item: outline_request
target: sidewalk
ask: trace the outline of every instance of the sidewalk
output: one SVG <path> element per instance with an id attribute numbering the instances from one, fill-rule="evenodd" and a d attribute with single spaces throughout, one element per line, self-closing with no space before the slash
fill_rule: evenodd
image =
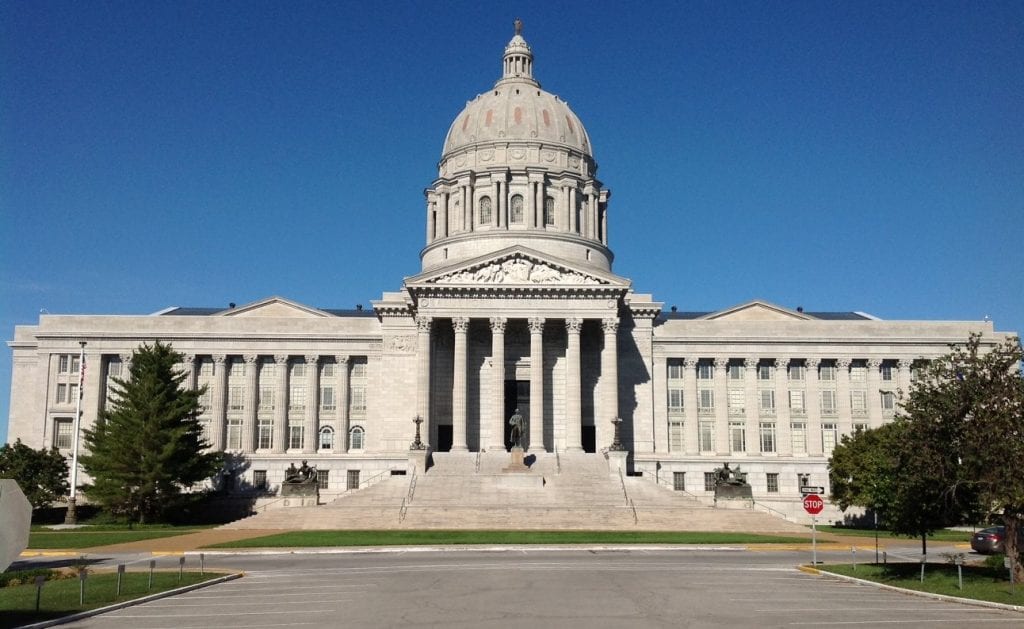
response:
<path id="1" fill-rule="evenodd" d="M 220 528 L 215 528 L 182 535 L 88 548 L 83 551 L 92 554 L 110 552 L 146 552 L 174 554 L 198 550 L 205 546 L 227 542 L 258 537 L 285 532 L 281 530 L 235 530 Z"/>

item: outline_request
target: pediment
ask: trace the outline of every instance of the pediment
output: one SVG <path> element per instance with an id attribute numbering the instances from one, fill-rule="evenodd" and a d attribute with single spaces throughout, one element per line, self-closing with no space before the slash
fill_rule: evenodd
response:
<path id="1" fill-rule="evenodd" d="M 813 318 L 801 312 L 792 310 L 763 301 L 755 300 L 740 305 L 706 315 L 701 319 L 710 320 L 747 321 L 780 321 L 809 320 Z"/>
<path id="2" fill-rule="evenodd" d="M 271 297 L 245 305 L 220 312 L 215 316 L 236 317 L 297 318 L 318 318 L 332 316 L 321 310 L 279 297 Z"/>
<path id="3" fill-rule="evenodd" d="M 407 286 L 528 286 L 625 287 L 630 285 L 628 280 L 612 274 L 583 268 L 575 264 L 522 247 L 514 247 L 498 253 L 418 275 L 406 279 Z"/>

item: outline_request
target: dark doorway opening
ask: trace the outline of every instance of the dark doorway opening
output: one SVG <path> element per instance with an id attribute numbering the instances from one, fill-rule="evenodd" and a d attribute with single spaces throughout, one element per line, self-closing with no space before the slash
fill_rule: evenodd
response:
<path id="1" fill-rule="evenodd" d="M 504 425 L 504 443 L 507 450 L 511 448 L 512 444 L 511 437 L 511 427 L 507 421 L 517 409 L 526 421 L 527 428 L 529 424 L 530 402 L 530 385 L 529 381 L 506 380 L 505 384 Z"/>
<path id="2" fill-rule="evenodd" d="M 582 434 L 582 447 L 585 453 L 596 453 L 596 431 L 595 426 L 591 426 L 583 425 L 581 430 Z"/>
<path id="3" fill-rule="evenodd" d="M 450 452 L 453 444 L 453 426 L 449 425 L 439 424 L 437 427 L 437 444 L 436 451 L 441 452 Z"/>

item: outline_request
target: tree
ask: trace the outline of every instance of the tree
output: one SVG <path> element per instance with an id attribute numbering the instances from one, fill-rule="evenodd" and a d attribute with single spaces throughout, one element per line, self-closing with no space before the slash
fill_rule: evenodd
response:
<path id="1" fill-rule="evenodd" d="M 950 353 L 932 362 L 911 390 L 903 414 L 920 430 L 920 437 L 933 452 L 945 449 L 947 459 L 955 458 L 961 468 L 954 485 L 943 479 L 947 493 L 968 492 L 976 494 L 987 512 L 1001 512 L 1007 530 L 1006 543 L 1007 553 L 1015 558 L 1015 579 L 1024 582 L 1024 549 L 1017 544 L 1024 521 L 1024 478 L 1020 468 L 1024 460 L 1024 380 L 1021 373 L 1022 349 L 1018 338 L 1012 338 L 990 349 L 982 346 L 980 336 L 972 335 L 966 344 L 952 348 Z"/>
<path id="2" fill-rule="evenodd" d="M 41 508 L 66 498 L 69 488 L 67 479 L 69 470 L 67 462 L 57 449 L 34 449 L 27 446 L 18 439 L 12 444 L 6 444 L 0 447 L 0 477 L 15 479 L 33 508 Z"/>
<path id="3" fill-rule="evenodd" d="M 196 417 L 200 409 L 199 399 L 206 389 L 190 390 L 181 386 L 187 376 L 176 368 L 182 356 L 158 341 L 153 346 L 143 344 L 132 355 L 129 379 L 114 379 L 112 400 L 109 408 L 101 413 L 93 429 L 84 431 L 84 441 L 88 454 L 80 458 L 84 469 L 93 479 L 93 484 L 82 487 L 87 496 L 116 514 L 125 516 L 130 521 L 145 522 L 160 518 L 175 502 L 185 488 L 211 477 L 221 467 L 221 454 L 203 452 L 209 446 L 202 437 L 202 428 Z"/>

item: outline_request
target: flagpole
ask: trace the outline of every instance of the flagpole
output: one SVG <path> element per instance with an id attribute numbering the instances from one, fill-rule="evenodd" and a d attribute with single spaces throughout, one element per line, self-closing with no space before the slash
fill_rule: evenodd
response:
<path id="1" fill-rule="evenodd" d="M 76 497 L 78 477 L 78 463 L 79 441 L 82 410 L 82 401 L 84 393 L 86 363 L 85 362 L 85 351 L 86 341 L 79 341 L 80 346 L 79 367 L 79 376 L 78 397 L 74 425 L 71 470 L 71 481 L 65 520 L 65 524 L 70 525 L 77 524 L 76 503 Z"/>

